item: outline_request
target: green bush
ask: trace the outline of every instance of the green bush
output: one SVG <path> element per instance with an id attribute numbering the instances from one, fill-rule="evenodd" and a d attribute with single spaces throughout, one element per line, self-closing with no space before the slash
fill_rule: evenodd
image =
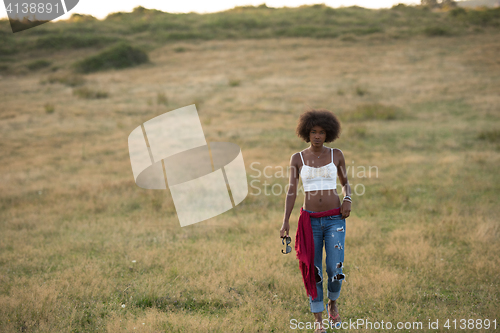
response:
<path id="1" fill-rule="evenodd" d="M 368 90 L 367 89 L 363 87 L 357 86 L 355 92 L 356 90 L 356 94 L 361 97 L 368 94 Z"/>
<path id="2" fill-rule="evenodd" d="M 500 130 L 492 130 L 490 131 L 483 131 L 479 133 L 478 138 L 478 139 L 487 141 L 492 142 L 500 142 Z"/>
<path id="3" fill-rule="evenodd" d="M 73 13 L 68 21 L 73 22 L 87 22 L 98 21 L 96 20 L 98 19 L 91 15 L 81 14 Z"/>
<path id="4" fill-rule="evenodd" d="M 120 43 L 103 51 L 96 55 L 88 57 L 73 64 L 75 71 L 81 73 L 88 73 L 111 69 L 121 69 L 135 66 L 149 62 L 148 56 L 144 51 L 124 43 Z"/>
<path id="5" fill-rule="evenodd" d="M 185 47 L 179 46 L 181 47 L 178 47 L 174 48 L 174 52 L 179 53 L 186 52 L 188 49 Z"/>
<path id="6" fill-rule="evenodd" d="M 438 26 L 433 26 L 431 27 L 427 27 L 424 29 L 424 33 L 428 36 L 430 37 L 439 36 L 449 36 L 451 35 L 451 31 L 448 29 L 444 27 Z"/>
<path id="7" fill-rule="evenodd" d="M 394 10 L 406 10 L 409 6 L 405 4 L 401 3 L 399 3 L 397 4 L 392 6 L 391 9 Z"/>

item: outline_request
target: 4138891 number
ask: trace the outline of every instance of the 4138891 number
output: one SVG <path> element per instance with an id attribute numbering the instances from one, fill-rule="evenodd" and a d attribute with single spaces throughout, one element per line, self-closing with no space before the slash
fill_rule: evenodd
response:
<path id="1" fill-rule="evenodd" d="M 13 12 L 20 14 L 20 13 L 25 14 L 32 13 L 30 14 L 43 13 L 53 13 L 51 12 L 59 13 L 59 4 L 52 5 L 51 3 L 25 3 L 19 4 L 17 3 L 13 5 L 10 2 L 6 8 L 7 13 L 10 14 Z M 15 9 L 12 8 L 15 7 Z"/>
<path id="2" fill-rule="evenodd" d="M 492 320 L 486 319 L 458 319 L 460 320 L 455 319 L 451 320 L 452 319 L 447 319 L 443 327 L 447 329 L 455 329 L 453 330 L 460 329 L 485 329 L 487 330 L 491 328 L 496 330 L 497 326 L 497 319 Z"/>

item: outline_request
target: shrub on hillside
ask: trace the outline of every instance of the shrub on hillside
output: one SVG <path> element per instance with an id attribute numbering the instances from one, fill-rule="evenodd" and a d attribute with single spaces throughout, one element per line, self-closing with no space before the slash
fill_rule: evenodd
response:
<path id="1" fill-rule="evenodd" d="M 448 36 L 452 35 L 451 31 L 448 29 L 444 27 L 438 26 L 430 26 L 432 27 L 427 27 L 424 29 L 424 33 L 428 36 L 430 37 L 441 36 Z"/>
<path id="2" fill-rule="evenodd" d="M 111 69 L 121 69 L 138 65 L 149 62 L 148 55 L 143 51 L 125 43 L 120 43 L 103 51 L 96 55 L 88 57 L 73 64 L 75 71 L 81 73 L 88 73 Z"/>
<path id="3" fill-rule="evenodd" d="M 487 141 L 492 142 L 500 142 L 500 130 L 493 130 L 489 131 L 481 131 L 478 135 L 478 139 Z"/>
<path id="4" fill-rule="evenodd" d="M 81 14 L 73 13 L 68 21 L 71 22 L 90 22 L 97 21 L 97 18 L 91 15 Z"/>

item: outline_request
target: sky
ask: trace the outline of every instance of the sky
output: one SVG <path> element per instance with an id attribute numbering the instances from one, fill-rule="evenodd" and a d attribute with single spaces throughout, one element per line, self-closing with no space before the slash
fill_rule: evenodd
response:
<path id="1" fill-rule="evenodd" d="M 131 12 L 135 7 L 140 6 L 150 9 L 155 9 L 172 13 L 185 13 L 192 12 L 205 13 L 216 12 L 225 10 L 240 6 L 250 5 L 257 6 L 264 3 L 269 7 L 297 7 L 301 5 L 308 5 L 321 3 L 334 8 L 342 6 L 358 6 L 368 8 L 389 8 L 398 3 L 413 4 L 419 4 L 421 0 L 266 0 L 214 0 L 210 1 L 204 0 L 185 0 L 181 1 L 149 0 L 120 0 L 116 1 L 104 0 L 80 0 L 76 7 L 68 13 L 56 19 L 68 19 L 73 13 L 88 14 L 92 15 L 99 19 L 105 18 L 109 13 L 118 12 Z M 0 18 L 7 18 L 6 8 L 0 4 Z M 32 1 L 26 0 L 27 3 Z M 34 0 L 32 2 L 39 2 Z"/>

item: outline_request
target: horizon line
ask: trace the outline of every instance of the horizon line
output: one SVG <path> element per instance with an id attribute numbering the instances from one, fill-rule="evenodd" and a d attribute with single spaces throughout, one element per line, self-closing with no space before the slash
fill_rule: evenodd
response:
<path id="1" fill-rule="evenodd" d="M 401 0 L 400 2 L 393 5 L 389 7 L 377 7 L 375 8 L 365 7 L 358 5 L 348 5 L 350 6 L 341 5 L 333 7 L 328 5 L 324 3 L 308 4 L 304 4 L 296 6 L 286 6 L 276 7 L 268 6 L 265 2 L 260 5 L 237 5 L 233 7 L 225 9 L 213 11 L 185 11 L 177 12 L 173 11 L 171 12 L 158 9 L 154 8 L 147 8 L 141 5 L 136 6 L 130 11 L 114 11 L 107 13 L 105 17 L 100 18 L 92 14 L 84 13 L 80 13 L 76 11 L 71 11 L 51 21 L 62 21 L 70 19 L 73 14 L 85 16 L 85 15 L 94 17 L 98 20 L 105 20 L 108 16 L 112 14 L 123 13 L 127 14 L 133 13 L 134 9 L 141 7 L 147 10 L 155 10 L 163 13 L 174 14 L 191 14 L 193 13 L 202 15 L 207 14 L 211 14 L 220 13 L 239 8 L 251 7 L 258 8 L 259 6 L 266 5 L 267 8 L 274 9 L 296 8 L 305 7 L 310 7 L 316 5 L 323 5 L 335 9 L 344 8 L 357 7 L 370 10 L 389 9 L 396 5 L 401 4 L 408 6 L 420 6 L 419 0 Z M 9 19 L 8 15 L 0 16 L 0 20 Z M 458 2 L 469 1 L 471 0 L 458 0 Z"/>
<path id="2" fill-rule="evenodd" d="M 264 2 L 259 5 L 237 5 L 233 7 L 214 11 L 198 11 L 194 10 L 188 11 L 181 11 L 177 12 L 175 11 L 169 12 L 154 8 L 147 8 L 139 4 L 130 11 L 122 10 L 124 11 L 112 11 L 101 17 L 87 13 L 80 13 L 76 11 L 71 11 L 49 22 L 64 21 L 69 20 L 74 15 L 91 16 L 100 21 L 106 19 L 109 15 L 121 13 L 128 14 L 133 13 L 134 10 L 141 7 L 147 10 L 152 10 L 170 14 L 199 14 L 199 15 L 220 13 L 240 8 L 250 7 L 257 8 L 264 5 L 268 8 L 273 9 L 298 8 L 303 7 L 309 7 L 317 5 L 323 5 L 335 9 L 356 7 L 371 10 L 389 9 L 400 4 L 412 7 L 417 6 L 421 6 L 420 0 L 399 0 L 401 1 L 390 6 L 372 7 L 366 7 L 354 4 L 355 5 L 348 5 L 330 6 L 324 3 L 304 4 L 296 6 L 287 6 L 275 7 L 269 6 Z M 473 2 L 480 1 L 482 0 L 455 0 L 455 2 Z M 0 17 L 0 20 L 9 19 L 8 14 Z"/>

